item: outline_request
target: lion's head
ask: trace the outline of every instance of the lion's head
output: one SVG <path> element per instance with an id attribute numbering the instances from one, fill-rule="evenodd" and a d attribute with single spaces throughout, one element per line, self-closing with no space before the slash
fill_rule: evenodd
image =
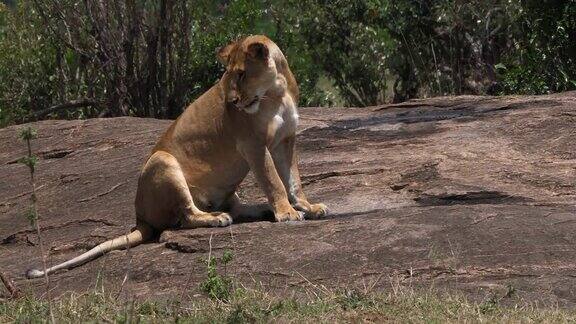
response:
<path id="1" fill-rule="evenodd" d="M 227 104 L 251 114 L 255 113 L 259 110 L 260 102 L 265 96 L 265 94 L 270 95 L 271 89 L 273 93 L 283 92 L 286 88 L 286 80 L 279 74 L 274 57 L 280 50 L 271 40 L 264 36 L 249 36 L 233 42 L 221 48 L 218 52 L 218 57 L 221 63 L 226 66 L 226 71 L 222 79 L 226 102 Z"/>

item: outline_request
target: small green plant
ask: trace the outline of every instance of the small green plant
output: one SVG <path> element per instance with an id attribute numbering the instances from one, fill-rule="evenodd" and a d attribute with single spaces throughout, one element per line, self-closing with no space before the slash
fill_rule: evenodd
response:
<path id="1" fill-rule="evenodd" d="M 226 266 L 233 258 L 232 251 L 226 250 L 220 258 L 217 258 L 209 256 L 206 262 L 207 264 L 207 278 L 200 284 L 200 289 L 208 295 L 212 299 L 218 300 L 226 302 L 230 300 L 233 288 L 232 281 L 227 275 Z M 220 275 L 217 268 L 219 263 L 224 266 L 224 274 Z"/>
<path id="2" fill-rule="evenodd" d="M 503 298 L 512 298 L 516 293 L 516 289 L 511 283 L 507 284 L 507 289 L 506 293 Z"/>
<path id="3" fill-rule="evenodd" d="M 352 310 L 363 307 L 372 306 L 372 301 L 368 299 L 365 295 L 358 291 L 354 289 L 347 289 L 337 297 L 337 302 L 343 310 Z"/>
<path id="4" fill-rule="evenodd" d="M 42 239 L 41 230 L 38 219 L 36 187 L 35 176 L 36 165 L 38 161 L 37 157 L 32 152 L 31 141 L 36 138 L 37 134 L 36 130 L 30 127 L 28 127 L 21 130 L 20 135 L 21 139 L 25 141 L 27 146 L 27 156 L 20 159 L 20 162 L 28 167 L 30 176 L 31 194 L 31 203 L 26 215 L 31 224 L 36 230 L 38 238 L 38 245 L 43 265 L 44 274 L 46 289 L 46 294 L 48 301 L 48 306 L 50 317 L 50 322 L 55 323 L 52 306 L 50 290 L 50 282 L 48 274 L 46 270 L 47 268 L 46 257 Z"/>
<path id="5" fill-rule="evenodd" d="M 231 324 L 234 323 L 252 323 L 256 322 L 256 318 L 246 310 L 242 304 L 237 304 L 232 310 L 228 317 L 226 318 L 226 322 Z"/>
<path id="6" fill-rule="evenodd" d="M 492 295 L 487 299 L 479 305 L 479 312 L 482 314 L 490 314 L 494 312 L 498 309 L 499 303 L 498 299 L 496 296 Z"/>

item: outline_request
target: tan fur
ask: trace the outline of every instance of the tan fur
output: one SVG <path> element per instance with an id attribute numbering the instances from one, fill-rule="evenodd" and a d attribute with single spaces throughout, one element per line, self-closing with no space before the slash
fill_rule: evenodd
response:
<path id="1" fill-rule="evenodd" d="M 310 204 L 302 191 L 294 148 L 298 114 L 296 108 L 298 97 L 298 87 L 284 56 L 276 44 L 264 36 L 250 36 L 229 44 L 219 51 L 219 58 L 226 66 L 226 71 L 219 82 L 190 105 L 184 112 L 168 129 L 159 140 L 145 164 L 140 175 L 135 204 L 138 227 L 130 235 L 105 242 L 92 250 L 63 264 L 50 268 L 49 272 L 63 268 L 71 268 L 111 250 L 133 246 L 150 239 L 153 235 L 165 229 L 178 227 L 187 228 L 225 226 L 230 225 L 233 219 L 241 215 L 252 216 L 262 212 L 262 208 L 242 204 L 236 194 L 238 187 L 250 169 L 267 197 L 269 206 L 277 221 L 299 220 L 320 217 L 326 214 L 326 206 L 322 204 Z M 43 275 L 42 271 L 30 270 L 28 277 L 38 277 Z"/>

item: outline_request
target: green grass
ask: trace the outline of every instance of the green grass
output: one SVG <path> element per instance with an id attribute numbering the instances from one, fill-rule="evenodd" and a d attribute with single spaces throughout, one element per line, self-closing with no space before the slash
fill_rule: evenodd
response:
<path id="1" fill-rule="evenodd" d="M 364 321 L 383 322 L 412 322 L 416 323 L 471 322 L 493 323 L 498 322 L 540 322 L 551 323 L 576 322 L 576 312 L 559 309 L 528 307 L 508 307 L 500 306 L 497 299 L 491 299 L 482 303 L 473 303 L 462 297 L 429 292 L 403 291 L 388 294 L 378 293 L 363 294 L 357 291 L 351 291 L 330 293 L 326 292 L 312 298 L 279 298 L 258 290 L 251 290 L 236 288 L 231 294 L 227 302 L 202 298 L 185 299 L 160 302 L 144 301 L 132 302 L 114 299 L 112 294 L 96 291 L 81 295 L 71 294 L 57 299 L 53 305 L 56 321 L 60 323 L 95 322 L 135 323 L 175 322 L 184 323 L 254 323 L 277 322 L 360 322 Z M 46 301 L 30 297 L 25 297 L 20 299 L 0 302 L 0 323 L 11 322 L 42 323 L 48 319 L 48 307 Z"/>

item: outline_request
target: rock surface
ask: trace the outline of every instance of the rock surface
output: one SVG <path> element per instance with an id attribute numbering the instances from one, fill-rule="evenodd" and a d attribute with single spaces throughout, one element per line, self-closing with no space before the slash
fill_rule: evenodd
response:
<path id="1" fill-rule="evenodd" d="M 324 220 L 289 223 L 258 222 L 235 224 L 227 228 L 167 231 L 158 240 L 126 251 L 113 252 L 86 265 L 51 276 L 54 293 L 93 290 L 98 276 L 109 290 L 117 290 L 129 269 L 129 279 L 124 290 L 134 296 L 158 298 L 199 293 L 198 285 L 206 276 L 205 260 L 211 245 L 213 255 L 221 255 L 225 249 L 233 250 L 234 258 L 226 270 L 242 285 L 259 287 L 278 294 L 322 293 L 326 289 L 391 290 L 397 285 L 428 287 L 455 290 L 477 299 L 510 295 L 512 300 L 573 307 L 576 303 L 576 92 L 546 96 L 524 97 L 445 97 L 370 108 L 302 108 L 298 142 L 303 183 L 311 201 L 327 203 L 332 213 Z M 32 149 L 39 155 L 37 186 L 41 223 L 51 265 L 70 258 L 102 241 L 128 232 L 134 223 L 133 203 L 139 170 L 159 135 L 167 128 L 171 121 L 131 118 L 72 121 L 45 121 L 32 124 L 39 132 Z M 25 146 L 18 138 L 19 126 L 0 129 L 0 269 L 10 275 L 21 289 L 43 294 L 42 279 L 26 280 L 24 274 L 28 267 L 41 265 L 37 247 L 38 239 L 25 217 L 30 195 L 27 169 L 16 161 L 25 154 Z M 263 202 L 263 196 L 250 176 L 241 187 L 241 197 L 248 202 Z"/>

